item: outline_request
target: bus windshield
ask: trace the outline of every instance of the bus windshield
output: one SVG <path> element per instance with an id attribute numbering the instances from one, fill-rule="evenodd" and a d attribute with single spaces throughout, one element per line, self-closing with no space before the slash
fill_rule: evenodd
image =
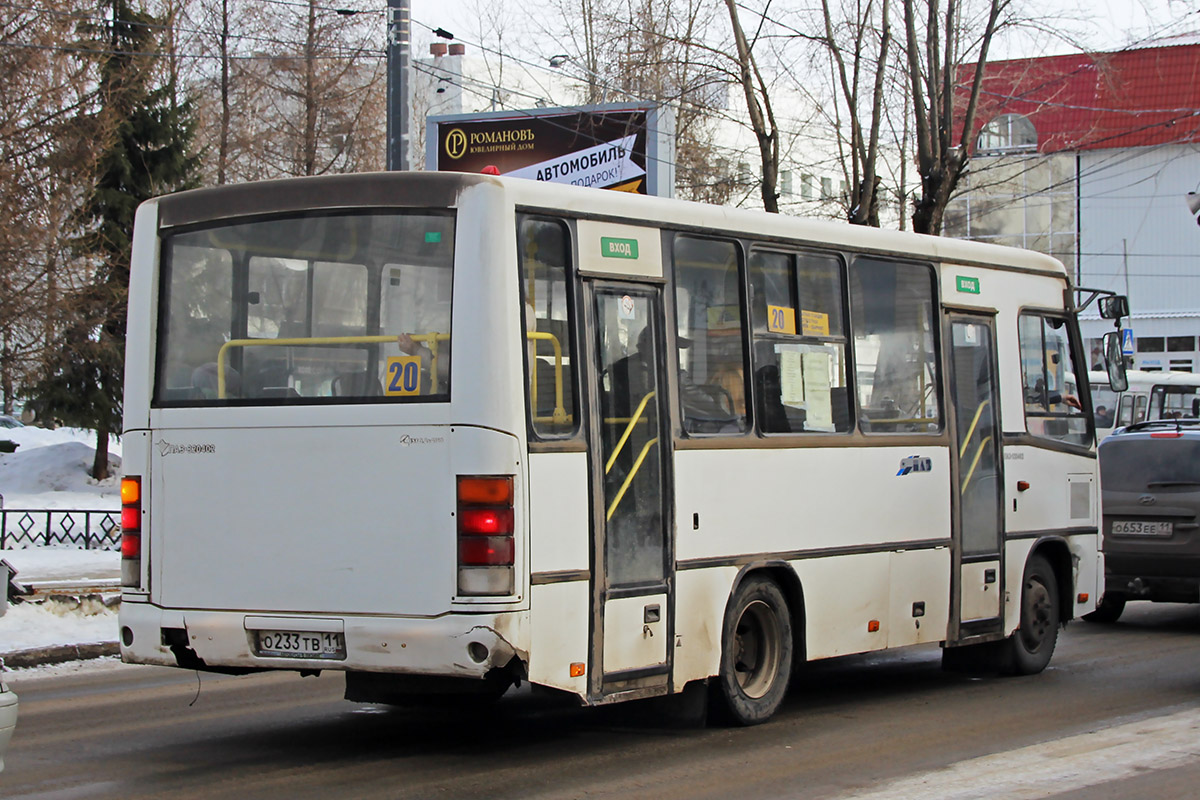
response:
<path id="1" fill-rule="evenodd" d="M 207 227 L 164 236 L 154 402 L 157 406 L 301 404 L 364 401 L 444 401 L 449 399 L 454 217 L 450 212 L 388 212 L 363 214 L 312 213 Z"/>

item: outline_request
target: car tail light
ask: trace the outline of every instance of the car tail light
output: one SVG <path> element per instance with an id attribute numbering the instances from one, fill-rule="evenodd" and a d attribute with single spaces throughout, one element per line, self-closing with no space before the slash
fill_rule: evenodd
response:
<path id="1" fill-rule="evenodd" d="M 121 482 L 121 497 L 122 501 L 121 524 L 122 533 L 121 546 L 122 559 L 121 568 L 122 586 L 135 587 L 140 585 L 141 562 L 142 502 L 140 477 L 132 476 L 123 478 Z"/>
<path id="2" fill-rule="evenodd" d="M 468 596 L 495 596 L 512 594 L 515 588 L 514 481 L 512 476 L 457 476 L 457 558 L 458 594 Z"/>
<path id="3" fill-rule="evenodd" d="M 1182 438 L 1183 434 L 1179 431 L 1167 431 L 1165 432 L 1154 432 L 1150 434 L 1150 438 Z"/>

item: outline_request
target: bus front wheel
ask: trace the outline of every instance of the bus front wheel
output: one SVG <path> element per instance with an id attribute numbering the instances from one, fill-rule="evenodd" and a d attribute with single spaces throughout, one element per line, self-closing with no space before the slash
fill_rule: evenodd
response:
<path id="1" fill-rule="evenodd" d="M 793 641 L 791 618 L 785 598 L 776 584 L 765 577 L 750 577 L 739 585 L 727 608 L 723 625 L 720 670 L 714 686 L 713 709 L 722 720 L 740 725 L 752 725 L 764 722 L 772 716 L 782 703 L 792 669 Z"/>
<path id="2" fill-rule="evenodd" d="M 1060 602 L 1056 577 L 1050 562 L 1041 555 L 1033 555 L 1027 563 L 1022 584 L 1020 624 L 1017 630 L 1009 639 L 1011 659 L 1009 665 L 1011 674 L 1026 675 L 1039 673 L 1047 666 L 1055 649 L 1061 617 Z"/>

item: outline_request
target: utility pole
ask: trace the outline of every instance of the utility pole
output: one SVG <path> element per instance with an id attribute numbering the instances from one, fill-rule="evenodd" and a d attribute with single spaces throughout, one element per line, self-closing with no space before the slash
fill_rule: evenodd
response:
<path id="1" fill-rule="evenodd" d="M 410 168 L 408 148 L 409 140 L 409 121 L 408 94 L 410 47 L 410 0 L 388 0 L 387 95 L 387 138 L 388 146 L 386 164 L 388 170 L 406 170 Z"/>

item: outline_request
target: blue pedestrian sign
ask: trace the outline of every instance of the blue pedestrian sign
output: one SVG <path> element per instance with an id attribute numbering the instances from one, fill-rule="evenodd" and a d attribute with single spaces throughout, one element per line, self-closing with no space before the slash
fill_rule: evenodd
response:
<path id="1" fill-rule="evenodd" d="M 1131 329 L 1126 328 L 1121 330 L 1122 354 L 1126 356 L 1134 355 L 1134 344 L 1133 333 Z"/>

